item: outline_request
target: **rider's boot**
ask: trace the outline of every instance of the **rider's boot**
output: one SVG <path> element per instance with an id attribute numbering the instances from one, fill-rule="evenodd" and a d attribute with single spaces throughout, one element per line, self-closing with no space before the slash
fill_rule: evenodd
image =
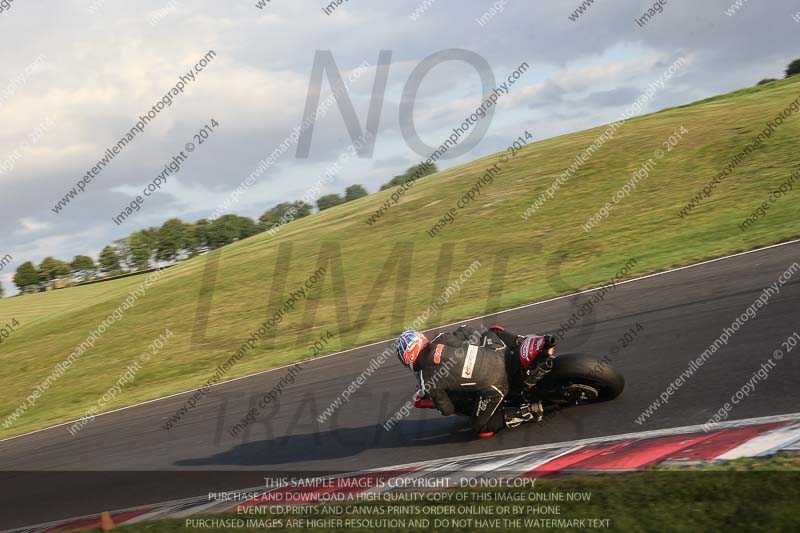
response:
<path id="1" fill-rule="evenodd" d="M 543 409 L 540 401 L 529 404 L 524 404 L 518 407 L 507 407 L 504 411 L 504 418 L 506 427 L 511 428 L 516 427 L 525 422 L 529 422 L 533 421 L 538 422 L 542 420 L 543 416 Z"/>

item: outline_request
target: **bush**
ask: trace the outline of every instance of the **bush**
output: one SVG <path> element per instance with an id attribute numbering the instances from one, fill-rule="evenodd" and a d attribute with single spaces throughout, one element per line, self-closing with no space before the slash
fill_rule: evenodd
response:
<path id="1" fill-rule="evenodd" d="M 786 71 L 786 78 L 788 78 L 795 75 L 800 74 L 800 59 L 796 59 L 789 64 Z"/>
<path id="2" fill-rule="evenodd" d="M 435 164 L 427 167 L 423 164 L 419 164 L 408 168 L 403 174 L 393 177 L 390 181 L 381 186 L 381 191 L 399 186 L 409 181 L 418 179 L 431 174 L 438 172 L 438 169 Z"/>
<path id="3" fill-rule="evenodd" d="M 361 185 L 355 184 L 357 185 L 352 185 L 346 188 L 345 192 L 344 201 L 349 202 L 368 195 L 368 191 Z"/>
<path id="4" fill-rule="evenodd" d="M 32 262 L 29 261 L 19 266 L 13 278 L 14 283 L 22 293 L 31 292 L 35 292 L 38 288 L 41 281 L 39 277 L 39 274 Z"/>
<path id="5" fill-rule="evenodd" d="M 338 194 L 329 194 L 321 197 L 316 202 L 317 206 L 320 211 L 342 204 L 345 200 Z"/>

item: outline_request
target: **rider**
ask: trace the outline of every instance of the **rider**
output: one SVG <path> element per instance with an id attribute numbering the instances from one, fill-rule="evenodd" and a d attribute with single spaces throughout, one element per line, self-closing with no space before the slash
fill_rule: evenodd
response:
<path id="1" fill-rule="evenodd" d="M 544 374 L 536 372 L 539 367 L 531 364 L 536 357 L 549 351 L 556 341 L 550 336 L 519 336 L 507 332 L 500 326 L 494 326 L 482 332 L 463 325 L 454 331 L 439 334 L 430 341 L 421 333 L 412 329 L 404 332 L 397 340 L 395 345 L 400 362 L 416 373 L 419 381 L 416 405 L 421 406 L 430 399 L 443 416 L 459 413 L 469 416 L 472 428 L 482 436 L 490 436 L 504 427 L 516 427 L 524 422 L 541 420 L 543 412 L 540 402 L 502 409 L 498 409 L 509 391 L 509 378 L 522 381 L 524 385 L 531 386 Z"/>

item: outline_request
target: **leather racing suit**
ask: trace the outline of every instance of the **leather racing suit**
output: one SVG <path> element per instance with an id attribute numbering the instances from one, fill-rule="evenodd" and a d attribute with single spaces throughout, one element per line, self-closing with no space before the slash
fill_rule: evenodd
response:
<path id="1" fill-rule="evenodd" d="M 498 335 L 496 330 L 476 330 L 463 325 L 454 331 L 437 334 L 419 355 L 414 367 L 418 377 L 420 393 L 430 398 L 442 415 L 462 414 L 469 417 L 471 428 L 482 435 L 495 432 L 505 427 L 503 412 L 500 406 L 509 390 L 506 345 Z"/>

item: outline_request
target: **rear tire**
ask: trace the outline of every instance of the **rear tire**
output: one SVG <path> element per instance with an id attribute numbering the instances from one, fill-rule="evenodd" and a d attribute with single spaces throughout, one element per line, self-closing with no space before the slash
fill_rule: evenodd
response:
<path id="1" fill-rule="evenodd" d="M 553 368 L 537 385 L 535 390 L 542 399 L 558 405 L 573 405 L 599 402 L 612 400 L 621 394 L 624 388 L 625 381 L 621 373 L 611 366 L 607 359 L 602 359 L 589 354 L 579 353 L 559 355 L 555 358 Z"/>

